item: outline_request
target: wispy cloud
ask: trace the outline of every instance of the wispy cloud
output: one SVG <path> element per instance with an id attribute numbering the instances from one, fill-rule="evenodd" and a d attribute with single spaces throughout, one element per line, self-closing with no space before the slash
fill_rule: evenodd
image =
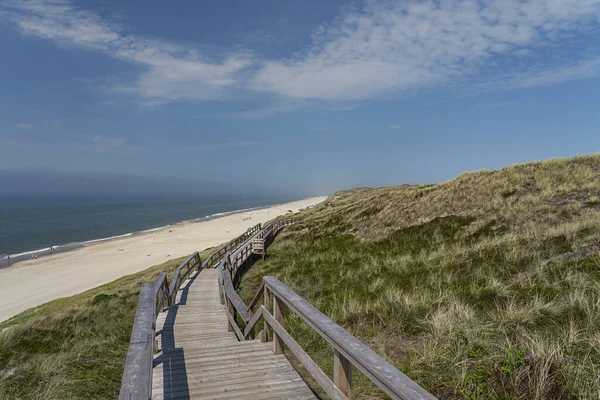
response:
<path id="1" fill-rule="evenodd" d="M 5 0 L 0 15 L 11 22 L 23 35 L 39 37 L 63 46 L 99 52 L 139 67 L 134 78 L 104 85 L 104 92 L 136 97 L 145 106 L 155 106 L 174 101 L 222 100 L 239 93 L 264 93 L 275 102 L 264 107 L 214 116 L 245 119 L 263 118 L 284 113 L 321 108 L 340 109 L 353 102 L 461 83 L 477 90 L 543 86 L 565 81 L 599 76 L 599 57 L 597 53 L 556 58 L 543 64 L 537 58 L 538 49 L 549 49 L 578 35 L 589 33 L 600 26 L 600 0 L 381 0 L 366 0 L 361 8 L 346 8 L 331 22 L 320 27 L 312 36 L 312 45 L 288 58 L 267 60 L 244 50 L 226 53 L 213 50 L 210 55 L 193 47 L 137 35 L 117 21 L 109 20 L 66 0 Z M 502 68 L 503 62 L 511 66 Z"/>
<path id="2" fill-rule="evenodd" d="M 556 67 L 547 67 L 541 70 L 532 71 L 520 73 L 512 77 L 508 82 L 510 87 L 531 87 L 548 86 L 568 81 L 588 78 L 600 75 L 600 56 L 592 59 L 582 60 L 572 65 L 568 65 Z"/>
<path id="3" fill-rule="evenodd" d="M 66 0 L 9 0 L 4 3 L 4 16 L 13 22 L 21 33 L 50 40 L 61 46 L 80 48 L 104 53 L 112 57 L 143 67 L 143 72 L 132 82 L 113 84 L 105 88 L 107 91 L 139 96 L 146 105 L 154 105 L 177 100 L 206 100 L 223 98 L 229 89 L 236 86 L 238 74 L 252 63 L 251 55 L 244 52 L 225 55 L 214 60 L 206 57 L 194 49 L 163 41 L 139 37 L 129 33 L 115 22 L 105 20 L 93 12 L 77 8 Z"/>
<path id="4" fill-rule="evenodd" d="M 363 8 L 345 10 L 332 24 L 324 25 L 315 33 L 312 46 L 298 56 L 283 61 L 277 60 L 266 62 L 254 80 L 254 89 L 274 92 L 286 97 L 307 99 L 352 100 L 369 99 L 391 93 L 447 84 L 481 72 L 484 66 L 491 64 L 496 57 L 504 56 L 525 57 L 531 47 L 545 46 L 562 37 L 597 25 L 600 1 L 596 0 L 442 0 L 438 1 L 397 1 L 367 2 Z M 521 87 L 591 74 L 591 68 L 584 71 L 558 65 L 550 76 L 537 80 L 522 81 Z"/>
<path id="5" fill-rule="evenodd" d="M 391 130 L 397 130 L 401 129 L 402 126 L 399 124 L 392 124 L 387 127 Z"/>
<path id="6" fill-rule="evenodd" d="M 20 130 L 27 130 L 33 128 L 33 124 L 27 123 L 17 123 L 14 127 Z"/>
<path id="7" fill-rule="evenodd" d="M 175 141 L 161 139 L 156 142 L 160 147 L 164 149 L 166 147 L 172 150 L 179 149 L 184 149 L 187 151 L 196 152 L 201 151 L 201 152 L 217 150 L 229 149 L 252 146 L 258 145 L 261 143 L 257 141 L 238 141 L 214 143 L 183 143 Z"/>
<path id="8" fill-rule="evenodd" d="M 283 99 L 264 106 L 236 112 L 217 114 L 204 114 L 198 116 L 204 118 L 220 118 L 243 119 L 249 120 L 266 118 L 287 113 L 298 112 L 323 111 L 349 111 L 363 106 L 363 104 L 356 102 L 350 103 L 331 101 L 296 99 Z"/>

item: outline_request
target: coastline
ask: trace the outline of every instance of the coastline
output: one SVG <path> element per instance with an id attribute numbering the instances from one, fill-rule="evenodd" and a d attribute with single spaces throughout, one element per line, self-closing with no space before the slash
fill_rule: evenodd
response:
<path id="1" fill-rule="evenodd" d="M 296 211 L 324 201 L 327 197 L 317 197 L 256 209 L 234 211 L 206 219 L 186 221 L 164 227 L 156 228 L 123 237 L 67 246 L 58 247 L 54 253 L 33 259 L 29 256 L 4 268 L 0 268 L 0 298 L 5 306 L 0 311 L 0 322 L 5 320 L 21 312 L 54 299 L 73 295 L 172 259 L 178 258 L 228 241 L 242 233 L 250 227 L 287 213 L 290 210 Z"/>
<path id="2" fill-rule="evenodd" d="M 268 209 L 272 207 L 283 206 L 290 203 L 283 203 L 270 205 L 254 207 L 217 213 L 194 219 L 180 221 L 175 223 L 153 228 L 121 234 L 104 238 L 92 239 L 87 241 L 66 243 L 45 248 L 7 255 L 0 258 L 0 269 L 12 267 L 21 262 L 32 259 L 35 255 L 39 259 L 46 256 L 63 253 L 76 250 L 82 247 L 92 245 L 96 243 L 102 243 L 116 240 L 124 238 L 157 232 L 164 229 L 170 228 L 184 224 L 193 223 L 200 223 L 228 216 L 256 210 Z"/>

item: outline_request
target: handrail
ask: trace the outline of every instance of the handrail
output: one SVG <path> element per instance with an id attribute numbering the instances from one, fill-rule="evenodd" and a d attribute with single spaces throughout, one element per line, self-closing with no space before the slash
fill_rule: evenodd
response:
<path id="1" fill-rule="evenodd" d="M 340 326 L 313 306 L 276 278 L 271 276 L 265 276 L 263 280 L 266 288 L 291 309 L 305 322 L 331 345 L 345 359 L 355 366 L 390 397 L 400 399 L 434 399 L 434 397 L 417 384 Z"/>
<path id="2" fill-rule="evenodd" d="M 242 319 L 247 323 L 250 319 L 249 311 L 245 304 L 239 295 L 235 290 L 231 277 L 230 273 L 227 271 L 223 271 L 224 279 L 223 278 L 226 295 L 227 298 L 236 310 Z"/>
<path id="3" fill-rule="evenodd" d="M 160 272 L 155 283 L 154 296 L 157 302 L 155 313 L 155 320 L 158 313 L 162 310 L 164 306 L 165 300 L 169 303 L 170 302 L 169 289 L 167 285 L 167 279 L 166 272 Z"/>
<path id="4" fill-rule="evenodd" d="M 209 267 L 213 267 L 216 263 L 213 263 L 213 259 L 216 257 L 221 260 L 221 255 L 231 250 L 232 247 L 238 247 L 230 245 L 235 244 L 239 245 L 239 243 L 246 241 L 248 237 L 252 237 L 255 233 L 261 230 L 261 225 L 260 223 L 250 228 L 245 232 L 233 239 L 225 245 L 219 248 L 212 253 L 205 261 L 202 265 L 202 269 Z"/>
<path id="5" fill-rule="evenodd" d="M 201 259 L 198 252 L 195 252 L 178 266 L 173 275 L 169 287 L 169 305 L 174 304 L 176 299 L 176 295 L 180 285 L 181 281 L 185 280 L 195 266 L 198 270 L 201 265 Z M 187 269 L 181 277 L 181 271 L 185 266 Z M 191 266 L 190 263 L 193 259 L 194 261 Z"/>
<path id="6" fill-rule="evenodd" d="M 244 340 L 254 336 L 255 328 L 262 318 L 265 324 L 260 341 L 267 341 L 267 325 L 273 332 L 273 351 L 277 354 L 283 352 L 284 344 L 288 347 L 330 398 L 342 400 L 350 398 L 351 374 L 352 364 L 392 399 L 413 400 L 431 400 L 436 398 L 409 378 L 348 332 L 276 278 L 271 276 L 265 276 L 262 283 L 248 308 L 250 317 L 243 331 Z M 289 308 L 334 348 L 334 380 L 330 379 L 284 328 L 284 305 Z M 260 305 L 256 313 L 251 312 L 264 294 L 264 305 Z M 272 297 L 273 315 L 267 310 Z M 237 331 L 241 328 L 234 326 L 232 330 Z"/>
<path id="7" fill-rule="evenodd" d="M 156 281 L 152 283 L 143 283 L 141 286 L 135 318 L 123 375 L 119 399 L 149 399 L 151 391 L 152 362 L 154 350 L 155 324 L 157 313 L 157 296 L 160 290 L 164 287 L 166 280 L 166 273 L 162 272 L 158 276 Z M 160 303 L 165 299 L 163 295 Z"/>
<path id="8" fill-rule="evenodd" d="M 249 310 L 235 289 L 233 283 L 233 279 L 232 275 L 235 275 L 239 266 L 236 261 L 235 266 L 231 260 L 232 256 L 238 252 L 243 253 L 245 250 L 247 254 L 252 251 L 252 241 L 257 238 L 263 239 L 269 235 L 274 235 L 286 226 L 299 220 L 297 219 L 287 218 L 270 222 L 266 224 L 257 232 L 233 252 L 228 252 L 219 263 L 217 267 L 219 271 L 218 278 L 219 291 L 223 304 L 227 304 L 228 299 L 245 323 L 249 321 L 251 316 Z M 245 261 L 245 257 L 240 258 Z M 226 266 L 228 264 L 229 269 Z"/>

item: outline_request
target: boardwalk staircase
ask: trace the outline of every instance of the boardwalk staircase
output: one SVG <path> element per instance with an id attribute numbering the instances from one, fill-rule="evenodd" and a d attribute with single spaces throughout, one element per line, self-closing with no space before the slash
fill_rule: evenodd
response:
<path id="1" fill-rule="evenodd" d="M 142 284 L 120 391 L 119 399 L 319 399 L 283 353 L 286 347 L 328 397 L 335 399 L 350 399 L 352 367 L 365 375 L 392 399 L 434 399 L 431 395 L 274 277 L 264 276 L 262 285 L 249 305 L 245 304 L 234 288 L 241 275 L 258 257 L 265 257 L 268 247 L 282 228 L 300 220 L 282 219 L 263 225 L 257 225 L 218 249 L 202 262 L 197 251 L 178 267 L 169 283 L 163 271 L 155 282 Z M 318 366 L 285 329 L 286 308 L 294 313 L 333 347 L 334 372 L 333 380 Z"/>

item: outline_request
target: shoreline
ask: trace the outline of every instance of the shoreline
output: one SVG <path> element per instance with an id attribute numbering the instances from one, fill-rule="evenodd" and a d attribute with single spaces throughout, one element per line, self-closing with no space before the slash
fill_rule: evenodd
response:
<path id="1" fill-rule="evenodd" d="M 78 245 L 76 248 L 65 246 L 58 247 L 54 253 L 35 259 L 27 258 L 0 269 L 0 296 L 3 306 L 0 310 L 0 322 L 8 319 L 24 311 L 55 299 L 71 296 L 113 281 L 123 276 L 133 274 L 172 259 L 176 259 L 226 242 L 241 234 L 250 227 L 288 213 L 288 210 L 298 211 L 325 201 L 326 196 L 295 201 L 263 208 L 217 215 L 210 219 L 188 221 L 119 238 Z"/>
<path id="2" fill-rule="evenodd" d="M 34 261 L 46 256 L 73 251 L 84 247 L 98 243 L 104 243 L 134 236 L 143 235 L 149 233 L 154 233 L 168 228 L 186 224 L 200 223 L 228 216 L 256 210 L 260 210 L 284 205 L 290 203 L 281 203 L 264 206 L 252 207 L 243 209 L 221 212 L 189 220 L 185 220 L 162 226 L 143 230 L 130 232 L 108 237 L 95 239 L 79 242 L 73 242 L 25 252 L 7 255 L 0 258 L 0 269 L 9 268 L 21 262 L 34 259 Z M 298 201 L 307 200 L 312 198 L 298 200 Z M 37 259 L 33 256 L 39 257 Z"/>

